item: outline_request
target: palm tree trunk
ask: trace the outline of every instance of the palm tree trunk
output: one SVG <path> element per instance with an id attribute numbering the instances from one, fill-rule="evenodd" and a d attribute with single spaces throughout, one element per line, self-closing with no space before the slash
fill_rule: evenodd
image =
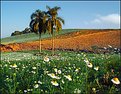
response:
<path id="1" fill-rule="evenodd" d="M 39 34 L 39 52 L 41 53 L 42 52 L 41 41 L 41 34 Z"/>
<path id="2" fill-rule="evenodd" d="M 54 55 L 54 30 L 53 29 L 54 23 L 53 20 L 51 26 L 52 24 L 51 28 L 52 27 L 51 29 L 52 33 L 52 55 Z"/>
<path id="3" fill-rule="evenodd" d="M 54 33 L 53 31 L 52 38 L 52 55 L 54 55 Z"/>

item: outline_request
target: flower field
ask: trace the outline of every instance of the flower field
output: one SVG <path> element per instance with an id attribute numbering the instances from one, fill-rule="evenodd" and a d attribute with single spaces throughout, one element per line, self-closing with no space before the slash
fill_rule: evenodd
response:
<path id="1" fill-rule="evenodd" d="M 51 52 L 49 51 L 43 51 L 43 53 L 40 57 L 40 55 L 35 55 L 38 51 L 36 50 L 34 51 L 27 51 L 11 52 L 7 52 L 1 53 L 0 72 L 0 94 L 23 94 L 21 93 L 30 94 L 39 94 L 46 93 L 57 94 L 62 94 L 66 93 L 71 94 L 69 93 L 82 94 L 120 94 L 121 90 L 121 83 L 120 85 L 121 77 L 121 62 L 120 54 L 97 54 L 89 53 L 75 52 L 67 51 L 69 52 L 61 51 L 56 51 L 56 55 L 55 56 L 51 56 Z"/>

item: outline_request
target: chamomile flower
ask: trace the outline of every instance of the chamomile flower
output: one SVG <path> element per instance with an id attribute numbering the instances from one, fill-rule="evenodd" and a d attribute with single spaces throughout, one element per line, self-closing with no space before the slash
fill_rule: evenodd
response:
<path id="1" fill-rule="evenodd" d="M 17 68 L 17 65 L 15 64 L 9 66 L 12 68 Z"/>
<path id="2" fill-rule="evenodd" d="M 53 73 L 49 73 L 51 74 L 46 74 L 52 78 L 56 79 L 60 79 L 61 78 L 57 76 Z"/>
<path id="3" fill-rule="evenodd" d="M 57 74 L 57 68 L 54 68 L 54 70 Z"/>
<path id="4" fill-rule="evenodd" d="M 25 93 L 27 93 L 27 90 L 24 90 Z"/>
<path id="5" fill-rule="evenodd" d="M 40 81 L 37 82 L 40 84 L 42 84 L 42 82 Z"/>
<path id="6" fill-rule="evenodd" d="M 109 44 L 108 47 L 112 48 L 111 44 L 110 46 Z"/>
<path id="7" fill-rule="evenodd" d="M 85 59 L 84 62 L 89 63 L 88 59 Z"/>
<path id="8" fill-rule="evenodd" d="M 31 73 L 35 74 L 36 72 L 35 71 L 31 71 Z"/>
<path id="9" fill-rule="evenodd" d="M 95 94 L 96 92 L 96 88 L 92 88 L 92 90 Z"/>
<path id="10" fill-rule="evenodd" d="M 46 56 L 45 55 L 44 60 L 45 62 L 49 62 L 49 58 Z"/>
<path id="11" fill-rule="evenodd" d="M 95 67 L 94 66 L 94 70 L 98 71 L 99 70 L 99 66 Z"/>
<path id="12" fill-rule="evenodd" d="M 32 89 L 27 89 L 27 91 L 32 91 Z"/>
<path id="13" fill-rule="evenodd" d="M 110 80 L 115 84 L 120 84 L 120 82 L 118 78 L 116 77 Z"/>
<path id="14" fill-rule="evenodd" d="M 64 77 L 70 81 L 72 81 L 72 79 L 70 75 L 64 75 Z"/>
<path id="15" fill-rule="evenodd" d="M 104 47 L 105 50 L 108 48 Z"/>
<path id="16" fill-rule="evenodd" d="M 46 70 L 45 69 L 44 74 L 48 74 L 50 72 Z"/>
<path id="17" fill-rule="evenodd" d="M 39 84 L 35 84 L 34 87 L 34 88 L 38 88 L 39 86 Z"/>
<path id="18" fill-rule="evenodd" d="M 81 93 L 81 90 L 76 88 L 74 91 L 74 93 L 79 94 Z"/>
<path id="19" fill-rule="evenodd" d="M 31 68 L 35 70 L 36 68 L 37 67 L 33 67 Z"/>
<path id="20" fill-rule="evenodd" d="M 61 70 L 58 70 L 58 74 L 61 74 L 62 73 Z"/>
<path id="21" fill-rule="evenodd" d="M 76 68 L 75 71 L 75 72 L 79 72 L 80 68 Z"/>
<path id="22" fill-rule="evenodd" d="M 51 84 L 55 86 L 59 86 L 60 85 L 56 82 L 58 81 L 51 81 Z"/>
<path id="23" fill-rule="evenodd" d="M 9 65 L 6 64 L 3 66 L 7 67 Z"/>
<path id="24" fill-rule="evenodd" d="M 92 63 L 87 63 L 87 65 L 90 69 L 91 68 L 93 67 Z"/>

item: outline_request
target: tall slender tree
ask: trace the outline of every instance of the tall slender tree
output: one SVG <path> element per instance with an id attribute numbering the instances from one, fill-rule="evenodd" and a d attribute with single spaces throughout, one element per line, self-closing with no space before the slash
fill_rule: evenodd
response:
<path id="1" fill-rule="evenodd" d="M 61 8 L 57 6 L 53 7 L 55 8 L 51 8 L 48 6 L 45 7 L 48 9 L 47 13 L 49 16 L 47 17 L 49 17 L 47 21 L 47 29 L 52 36 L 52 55 L 54 55 L 54 46 L 55 46 L 54 42 L 55 32 L 53 31 L 59 32 L 62 28 L 62 24 L 64 24 L 64 20 L 60 17 L 58 17 L 58 10 L 62 9 Z"/>
<path id="2" fill-rule="evenodd" d="M 33 14 L 32 12 L 31 18 L 30 27 L 32 31 L 33 32 L 37 34 L 39 34 L 39 50 L 41 54 L 42 49 L 41 44 L 42 46 L 41 41 L 41 34 L 46 32 L 46 24 L 48 16 L 47 14 L 46 16 L 47 13 L 43 11 L 39 10 L 36 10 Z"/>

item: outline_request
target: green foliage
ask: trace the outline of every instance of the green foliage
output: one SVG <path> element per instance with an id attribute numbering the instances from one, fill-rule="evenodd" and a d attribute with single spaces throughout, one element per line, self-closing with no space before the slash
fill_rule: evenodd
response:
<path id="1" fill-rule="evenodd" d="M 31 33 L 31 32 L 30 28 L 24 28 L 26 29 L 21 32 L 24 34 Z"/>
<path id="2" fill-rule="evenodd" d="M 28 28 L 24 28 L 26 29 L 22 31 L 16 31 L 11 34 L 11 36 L 14 36 L 24 34 L 31 33 L 31 32 L 30 28 L 26 27 Z"/>
<path id="3" fill-rule="evenodd" d="M 56 32 L 59 32 L 62 28 L 62 24 L 66 23 L 63 21 L 65 20 L 60 17 L 58 17 L 58 10 L 62 9 L 61 8 L 56 6 L 52 8 L 51 9 L 48 5 L 47 7 L 48 11 L 47 12 L 48 16 L 47 25 L 47 29 L 49 32 L 49 33 L 53 35 L 55 29 Z"/>
<path id="4" fill-rule="evenodd" d="M 37 33 L 39 33 L 41 36 L 41 33 L 45 33 L 46 31 L 46 21 L 48 17 L 49 16 L 47 16 L 45 11 L 37 10 L 33 13 L 32 12 L 30 24 L 30 29 L 31 27 L 32 32 Z"/>
<path id="5" fill-rule="evenodd" d="M 16 31 L 12 33 L 11 36 L 20 35 L 23 33 L 19 31 Z"/>

